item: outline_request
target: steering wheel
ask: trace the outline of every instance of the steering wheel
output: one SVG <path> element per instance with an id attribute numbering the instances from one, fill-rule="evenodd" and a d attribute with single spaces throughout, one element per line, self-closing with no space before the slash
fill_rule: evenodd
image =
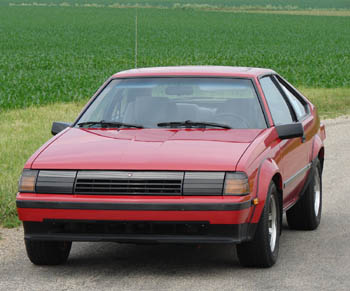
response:
<path id="1" fill-rule="evenodd" d="M 225 118 L 223 119 L 227 118 L 235 121 L 238 121 L 238 124 L 242 126 L 235 126 L 235 128 L 250 128 L 249 123 L 248 125 L 247 121 L 240 116 L 236 114 L 232 113 L 217 113 L 216 115 L 216 119 Z M 235 124 L 237 122 L 232 122 L 232 124 Z"/>

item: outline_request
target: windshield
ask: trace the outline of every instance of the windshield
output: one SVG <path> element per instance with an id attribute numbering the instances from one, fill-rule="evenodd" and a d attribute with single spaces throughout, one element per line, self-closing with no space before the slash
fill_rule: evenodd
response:
<path id="1" fill-rule="evenodd" d="M 267 128 L 263 113 L 251 80 L 247 79 L 212 78 L 136 78 L 134 79 L 115 79 L 110 82 L 93 102 L 78 121 L 79 124 L 94 128 L 99 127 L 103 124 L 123 123 L 129 125 L 134 125 L 139 128 L 158 128 L 167 126 L 172 127 L 197 127 L 242 128 Z"/>

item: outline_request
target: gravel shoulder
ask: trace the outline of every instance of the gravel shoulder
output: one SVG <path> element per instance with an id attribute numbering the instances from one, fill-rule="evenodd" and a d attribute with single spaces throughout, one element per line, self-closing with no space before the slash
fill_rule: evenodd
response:
<path id="1" fill-rule="evenodd" d="M 239 266 L 234 246 L 211 245 L 205 246 L 180 246 L 162 245 L 140 246 L 109 243 L 74 243 L 67 265 L 51 267 L 40 267 L 32 265 L 26 256 L 23 241 L 23 229 L 0 229 L 0 290 L 89 290 L 93 289 L 106 290 L 235 290 L 280 290 L 284 289 L 303 290 L 349 290 L 350 282 L 350 203 L 348 185 L 350 170 L 350 117 L 342 117 L 325 121 L 327 134 L 325 170 L 323 176 L 323 209 L 321 226 L 315 231 L 290 231 L 284 221 L 284 229 L 281 240 L 279 261 L 272 269 L 247 269 Z"/>

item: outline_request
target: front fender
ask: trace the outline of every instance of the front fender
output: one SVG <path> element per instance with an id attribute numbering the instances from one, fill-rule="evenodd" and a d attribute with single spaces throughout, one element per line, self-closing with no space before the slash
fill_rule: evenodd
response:
<path id="1" fill-rule="evenodd" d="M 258 204 L 254 208 L 250 223 L 258 223 L 262 212 L 264 208 L 269 188 L 270 183 L 276 175 L 277 188 L 282 190 L 282 181 L 279 167 L 273 159 L 269 158 L 263 161 L 259 167 L 257 177 L 257 186 L 256 195 L 253 199 L 258 197 Z"/>

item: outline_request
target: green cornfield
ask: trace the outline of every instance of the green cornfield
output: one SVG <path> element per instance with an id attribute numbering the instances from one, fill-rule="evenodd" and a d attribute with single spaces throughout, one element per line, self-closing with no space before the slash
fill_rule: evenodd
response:
<path id="1" fill-rule="evenodd" d="M 138 13 L 138 66 L 197 65 L 222 65 L 268 67 L 280 73 L 297 86 L 316 88 L 329 88 L 350 87 L 350 32 L 350 17 L 312 16 L 215 12 L 190 9 L 147 9 L 98 7 L 24 6 L 3 6 L 0 10 L 0 109 L 22 108 L 32 105 L 83 100 L 90 96 L 107 77 L 118 71 L 134 67 L 135 14 Z M 239 3 L 243 1 L 217 1 L 221 3 Z M 345 1 L 335 1 L 334 3 L 345 3 Z M 303 2 L 296 0 L 283 2 Z M 197 0 L 192 2 L 210 2 Z M 319 3 L 331 3 L 324 0 Z"/>

